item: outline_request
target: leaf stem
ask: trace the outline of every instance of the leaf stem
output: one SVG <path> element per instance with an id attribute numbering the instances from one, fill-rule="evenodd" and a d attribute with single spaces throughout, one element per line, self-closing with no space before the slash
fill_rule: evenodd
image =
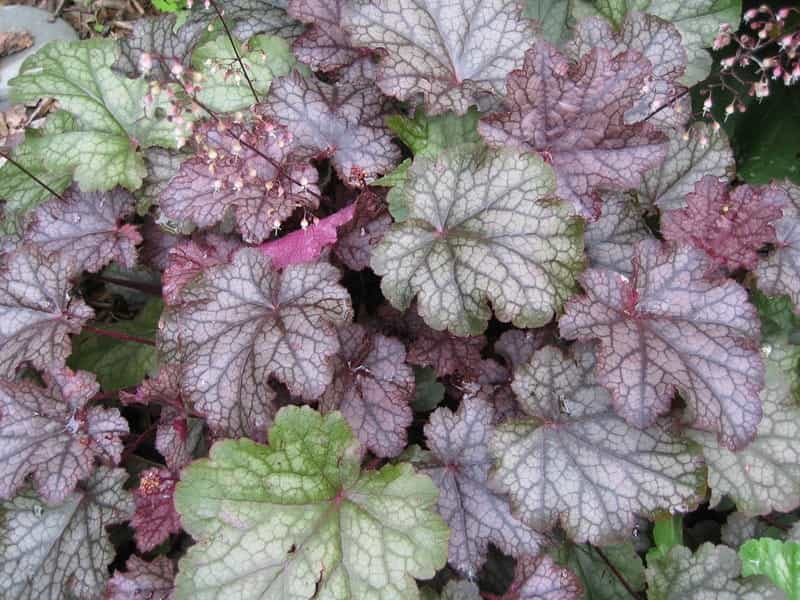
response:
<path id="1" fill-rule="evenodd" d="M 89 276 L 103 283 L 105 283 L 122 286 L 142 292 L 146 294 L 158 297 L 162 297 L 162 290 L 161 286 L 119 278 L 106 276 L 97 274 L 94 274 Z"/>
<path id="2" fill-rule="evenodd" d="M 0 156 L 8 161 L 32 180 L 51 194 L 63 202 L 65 201 L 64 197 L 49 186 L 8 154 L 6 152 L 0 151 Z"/>
<path id="3" fill-rule="evenodd" d="M 217 14 L 222 24 L 226 34 L 235 54 L 237 60 L 241 68 L 256 103 L 261 102 L 250 78 L 237 47 L 236 41 L 234 39 L 224 18 L 222 13 L 215 0 L 209 0 Z"/>
<path id="4" fill-rule="evenodd" d="M 640 596 L 630 585 L 624 577 L 608 558 L 600 548 L 594 545 L 590 546 L 594 549 L 613 574 L 620 582 L 633 599 L 640 600 Z"/>
<path id="5" fill-rule="evenodd" d="M 102 329 L 91 326 L 84 326 L 83 330 L 94 334 L 115 339 L 122 341 L 138 343 L 143 345 L 156 346 L 155 341 L 145 338 L 111 330 Z"/>

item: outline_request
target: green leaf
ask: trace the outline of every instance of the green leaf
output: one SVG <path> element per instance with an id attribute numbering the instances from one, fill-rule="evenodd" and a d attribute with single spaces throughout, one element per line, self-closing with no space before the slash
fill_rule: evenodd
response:
<path id="1" fill-rule="evenodd" d="M 787 295 L 773 297 L 769 296 L 754 288 L 751 292 L 751 300 L 758 310 L 761 326 L 762 339 L 782 338 L 794 345 L 800 345 L 800 315 L 795 314 L 791 298 Z"/>
<path id="2" fill-rule="evenodd" d="M 769 538 L 748 540 L 739 550 L 739 556 L 742 561 L 742 576 L 759 575 L 766 575 L 777 586 L 786 592 L 789 600 L 800 600 L 800 543 L 793 541 L 782 542 L 778 540 Z"/>
<path id="3" fill-rule="evenodd" d="M 243 109 L 254 104 L 255 100 L 227 34 L 223 34 L 197 48 L 192 55 L 192 67 L 203 75 L 197 99 L 212 110 L 220 112 L 231 112 Z M 296 62 L 288 43 L 280 37 L 266 35 L 253 36 L 244 46 L 237 41 L 236 46 L 250 80 L 260 99 L 267 93 L 273 78 L 288 74 Z"/>
<path id="4" fill-rule="evenodd" d="M 644 567 L 641 560 L 630 543 L 607 546 L 600 548 L 587 544 L 575 544 L 567 541 L 553 556 L 557 563 L 567 567 L 580 577 L 585 591 L 584 600 L 619 600 L 631 597 L 628 591 L 603 558 L 607 559 L 632 590 L 639 591 L 643 589 L 645 584 Z"/>
<path id="5" fill-rule="evenodd" d="M 679 514 L 669 515 L 656 519 L 653 530 L 653 535 L 655 546 L 648 551 L 647 556 L 648 563 L 660 557 L 666 556 L 672 547 L 683 545 L 683 517 Z"/>
<path id="6" fill-rule="evenodd" d="M 52 97 L 58 100 L 60 107 L 74 117 L 74 128 L 37 137 L 31 148 L 39 162 L 56 173 L 71 172 L 83 191 L 108 190 L 119 184 L 133 191 L 140 187 L 146 172 L 141 149 L 156 145 L 170 147 L 177 146 L 175 126 L 165 118 L 146 115 L 144 104 L 149 85 L 142 79 L 129 79 L 112 72 L 111 67 L 117 58 L 118 49 L 115 41 L 98 39 L 78 42 L 52 42 L 24 61 L 19 75 L 9 82 L 12 102 L 31 102 L 43 97 Z"/>
<path id="7" fill-rule="evenodd" d="M 81 369 L 95 373 L 103 390 L 110 391 L 132 386 L 141 382 L 147 374 L 153 374 L 157 369 L 158 364 L 156 347 L 140 343 L 121 340 L 96 334 L 88 331 L 84 331 L 73 340 L 73 351 L 67 362 L 72 369 Z M 97 328 L 148 339 L 155 340 L 158 321 L 163 307 L 161 299 L 151 299 L 134 319 L 127 321 L 120 321 L 110 325 L 98 324 Z"/>
<path id="8" fill-rule="evenodd" d="M 179 4 L 176 0 L 151 0 L 151 4 L 158 10 L 161 12 L 174 13 L 179 11 L 183 5 L 183 3 Z"/>
<path id="9" fill-rule="evenodd" d="M 406 220 L 409 214 L 407 203 L 405 199 L 404 187 L 407 177 L 409 169 L 412 163 L 412 159 L 404 159 L 394 170 L 373 182 L 373 185 L 385 187 L 391 187 L 387 195 L 387 200 L 389 212 L 396 222 L 400 222 Z"/>
<path id="10" fill-rule="evenodd" d="M 421 367 L 413 366 L 416 383 L 416 388 L 415 397 L 411 404 L 412 407 L 415 412 L 427 412 L 433 410 L 443 400 L 445 391 L 444 385 L 438 382 L 436 378 L 436 373 L 434 369 L 429 367 Z"/>
<path id="11" fill-rule="evenodd" d="M 569 23 L 571 15 L 570 6 L 574 2 L 570 0 L 526 0 L 525 5 L 524 15 L 539 22 L 542 36 L 551 43 L 557 46 L 566 38 L 569 32 Z"/>
<path id="12" fill-rule="evenodd" d="M 279 411 L 269 434 L 269 447 L 246 439 L 221 441 L 212 447 L 209 459 L 198 460 L 182 471 L 182 479 L 176 490 L 175 503 L 185 529 L 198 540 L 181 561 L 176 586 L 176 600 L 233 597 L 243 600 L 280 598 L 284 600 L 332 599 L 417 600 L 419 593 L 413 578 L 430 579 L 446 562 L 449 531 L 435 510 L 438 493 L 429 477 L 416 474 L 408 463 L 388 465 L 377 471 L 361 471 L 361 447 L 338 411 L 323 416 L 308 407 L 289 406 Z"/>

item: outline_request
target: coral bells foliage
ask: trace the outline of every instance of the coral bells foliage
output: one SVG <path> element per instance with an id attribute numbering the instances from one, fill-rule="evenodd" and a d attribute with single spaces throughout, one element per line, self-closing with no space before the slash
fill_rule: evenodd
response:
<path id="1" fill-rule="evenodd" d="M 742 14 L 738 0 L 560 0 L 208 0 L 179 13 L 142 17 L 125 38 L 51 43 L 27 59 L 10 85 L 11 101 L 32 110 L 26 132 L 0 132 L 0 597 L 20 599 L 240 598 L 244 600 L 578 600 L 582 598 L 780 598 L 789 585 L 791 540 L 745 541 L 760 534 L 796 540 L 800 505 L 800 405 L 800 199 L 794 146 L 774 147 L 794 130 L 773 120 L 792 112 L 791 90 L 800 77 L 798 9 L 761 6 Z M 683 543 L 682 515 L 697 523 L 724 523 L 721 534 L 692 527 L 693 551 Z M 770 107 L 764 122 L 747 120 L 758 100 Z"/>

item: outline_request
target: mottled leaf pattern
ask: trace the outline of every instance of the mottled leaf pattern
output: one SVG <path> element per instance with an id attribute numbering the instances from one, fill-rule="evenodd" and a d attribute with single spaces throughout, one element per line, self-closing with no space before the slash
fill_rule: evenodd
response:
<path id="1" fill-rule="evenodd" d="M 49 369 L 61 367 L 72 349 L 68 335 L 78 333 L 85 322 L 94 316 L 93 310 L 81 300 L 72 298 L 70 278 L 75 275 L 75 264 L 69 254 L 59 254 L 55 257 L 46 257 L 32 248 L 23 248 L 12 253 L 0 268 L 0 375 L 7 379 L 13 379 L 16 368 L 26 361 L 40 369 Z"/>
<path id="2" fill-rule="evenodd" d="M 144 553 L 154 549 L 168 538 L 170 534 L 177 533 L 181 529 L 179 516 L 174 507 L 173 498 L 177 478 L 169 469 L 151 468 L 141 473 L 139 477 L 139 486 L 133 492 L 135 510 L 130 524 L 134 531 L 134 535 L 138 549 Z"/>
<path id="3" fill-rule="evenodd" d="M 405 348 L 399 340 L 378 334 L 371 335 L 364 327 L 356 324 L 349 324 L 338 328 L 338 336 L 341 348 L 339 356 L 334 361 L 333 381 L 320 399 L 320 407 L 324 411 L 340 410 L 362 445 L 378 456 L 391 457 L 400 453 L 407 443 L 407 429 L 413 420 L 410 402 L 414 394 L 414 375 L 412 370 L 405 362 Z"/>
<path id="4" fill-rule="evenodd" d="M 142 56 L 145 54 L 166 59 L 163 65 L 160 60 L 153 60 L 150 74 L 154 79 L 169 80 L 168 66 L 171 59 L 188 66 L 191 52 L 203 33 L 205 25 L 202 19 L 195 18 L 185 23 L 176 31 L 176 15 L 160 15 L 153 17 L 145 17 L 134 22 L 131 35 L 124 37 L 120 40 L 120 54 L 114 66 L 129 75 L 139 74 Z"/>
<path id="5" fill-rule="evenodd" d="M 758 278 L 758 287 L 765 293 L 775 295 L 788 294 L 794 304 L 796 313 L 800 314 L 800 187 L 790 184 L 784 184 L 789 196 L 789 201 L 783 210 L 783 216 L 774 225 L 777 238 L 777 242 L 773 250 L 758 266 L 755 272 Z"/>
<path id="6" fill-rule="evenodd" d="M 292 393 L 311 399 L 318 398 L 331 381 L 334 371 L 329 359 L 340 349 L 334 325 L 350 320 L 352 311 L 348 292 L 337 283 L 340 273 L 327 263 L 292 265 L 279 274 L 258 249 L 242 249 L 235 255 L 232 263 L 211 268 L 182 292 L 183 303 L 167 309 L 162 317 L 160 342 L 165 353 L 182 366 L 181 392 L 196 408 L 206 413 L 209 424 L 216 430 L 231 435 L 262 436 L 273 415 L 272 399 L 274 395 L 267 381 L 270 374 L 286 384 Z"/>
<path id="7" fill-rule="evenodd" d="M 125 571 L 116 571 L 108 583 L 106 589 L 106 600 L 171 600 L 173 591 L 174 567 L 173 562 L 165 556 L 159 556 L 148 562 L 134 555 L 126 562 Z"/>
<path id="8" fill-rule="evenodd" d="M 659 164 L 664 158 L 667 148 L 666 137 L 652 125 L 645 123 L 626 124 L 624 115 L 638 100 L 646 80 L 652 76 L 652 66 L 642 54 L 631 50 L 616 55 L 605 48 L 595 48 L 583 55 L 578 63 L 572 64 L 547 42 L 540 41 L 526 53 L 524 67 L 508 76 L 507 109 L 480 119 L 479 131 L 492 146 L 510 145 L 526 150 L 539 152 L 554 169 L 557 177 L 557 194 L 572 203 L 578 212 L 587 217 L 597 218 L 600 207 L 596 189 L 621 190 L 639 185 L 643 173 Z"/>
<path id="9" fill-rule="evenodd" d="M 182 163 L 178 173 L 161 193 L 159 201 L 162 212 L 169 218 L 181 221 L 189 221 L 204 229 L 220 222 L 230 210 L 245 241 L 255 243 L 263 241 L 299 206 L 314 208 L 318 206 L 317 174 L 311 165 L 292 156 L 294 147 L 286 130 L 257 114 L 252 124 L 245 125 L 232 120 L 223 121 L 221 125 L 209 121 L 197 127 L 194 137 L 196 154 Z"/>
<path id="10" fill-rule="evenodd" d="M 630 542 L 622 544 L 600 547 L 593 546 L 589 544 L 576 544 L 567 541 L 554 554 L 557 563 L 566 566 L 580 577 L 587 598 L 594 600 L 619 600 L 631 595 L 630 589 L 635 592 L 643 590 L 645 586 L 645 575 L 643 563 Z M 623 585 L 615 573 L 619 573 L 628 586 Z"/>
<path id="11" fill-rule="evenodd" d="M 131 270 L 135 265 L 137 257 L 136 246 L 143 240 L 134 225 L 121 223 L 123 219 L 130 216 L 134 209 L 134 198 L 127 192 L 118 188 L 109 192 L 82 193 L 73 186 L 64 196 L 64 201 L 54 199 L 39 207 L 34 213 L 34 222 L 25 235 L 25 241 L 38 246 L 45 254 L 66 253 L 72 257 L 78 270 L 96 272 L 110 262 L 114 261 Z"/>
<path id="12" fill-rule="evenodd" d="M 280 598 L 305 600 L 316 594 L 321 598 L 370 597 L 376 600 L 415 599 L 419 594 L 413 578 L 428 579 L 446 562 L 448 530 L 433 509 L 438 492 L 428 477 L 416 474 L 407 463 L 385 466 L 379 471 L 360 471 L 360 448 L 342 416 L 336 412 L 323 417 L 306 407 L 285 407 L 277 416 L 266 447 L 246 439 L 217 443 L 208 459 L 196 462 L 185 471 L 176 493 L 176 504 L 187 531 L 199 541 L 180 562 L 176 598 L 213 598 L 222 593 L 242 598 Z"/>
<path id="13" fill-rule="evenodd" d="M 43 503 L 30 491 L 22 491 L 12 500 L 0 504 L 0 596 L 17 600 L 60 600 L 64 598 L 91 600 L 101 597 L 108 574 L 108 566 L 114 558 L 114 548 L 106 533 L 106 527 L 128 519 L 133 509 L 130 494 L 122 488 L 127 476 L 124 470 L 101 467 L 86 483 L 85 487 L 71 495 L 63 503 L 52 507 Z"/>
<path id="14" fill-rule="evenodd" d="M 578 577 L 568 569 L 557 565 L 550 556 L 544 554 L 535 558 L 529 557 L 524 557 L 517 562 L 514 579 L 508 592 L 503 596 L 503 600 L 577 600 L 584 597 L 584 590 Z"/>
<path id="15" fill-rule="evenodd" d="M 760 330 L 754 308 L 747 301 L 746 291 L 734 281 L 705 279 L 712 263 L 705 255 L 693 248 L 664 245 L 654 239 L 637 243 L 632 279 L 614 272 L 590 269 L 581 278 L 587 295 L 570 300 L 559 323 L 560 334 L 567 339 L 599 340 L 598 381 L 612 392 L 612 400 L 616 411 L 635 427 L 646 427 L 669 410 L 675 391 L 679 391 L 686 404 L 686 419 L 700 429 L 717 432 L 721 444 L 732 449 L 741 449 L 754 438 L 761 416 L 760 392 L 764 382 L 764 366 L 757 347 Z"/>
<path id="16" fill-rule="evenodd" d="M 169 304 L 180 304 L 183 289 L 196 278 L 209 268 L 229 263 L 233 254 L 243 246 L 235 240 L 209 233 L 206 237 L 191 240 L 181 243 L 169 250 L 166 264 L 162 277 L 164 299 Z"/>
<path id="17" fill-rule="evenodd" d="M 421 471 L 429 475 L 440 489 L 438 508 L 451 530 L 448 561 L 455 568 L 469 577 L 475 577 L 485 562 L 490 542 L 507 554 L 517 557 L 537 554 L 540 546 L 544 541 L 541 535 L 512 516 L 508 499 L 496 493 L 488 484 L 492 463 L 488 450 L 488 443 L 492 430 L 493 408 L 481 400 L 466 397 L 455 414 L 447 408 L 439 408 L 431 416 L 425 428 L 426 441 L 432 456 L 427 465 L 420 465 Z"/>
<path id="18" fill-rule="evenodd" d="M 759 259 L 758 251 L 767 244 L 773 244 L 777 241 L 773 223 L 781 217 L 783 207 L 789 203 L 789 196 L 778 186 L 757 186 L 743 185 L 730 190 L 728 186 L 713 176 L 706 176 L 696 184 L 693 191 L 685 197 L 686 208 L 671 210 L 661 214 L 661 232 L 665 239 L 693 246 L 705 252 L 712 260 L 714 264 L 732 271 L 740 268 L 751 270 L 757 266 Z"/>
<path id="19" fill-rule="evenodd" d="M 410 211 L 409 219 L 393 226 L 375 250 L 371 264 L 374 271 L 383 276 L 381 287 L 385 297 L 397 308 L 406 310 L 415 296 L 419 313 L 430 327 L 463 336 L 483 332 L 491 315 L 489 301 L 498 320 L 522 327 L 539 327 L 551 319 L 574 288 L 575 273 L 582 267 L 582 245 L 580 225 L 565 205 L 557 201 L 541 199 L 550 195 L 555 187 L 553 173 L 541 159 L 509 150 L 486 151 L 460 146 L 433 159 L 417 158 L 409 171 L 409 178 L 404 190 Z"/>
<path id="20" fill-rule="evenodd" d="M 391 136 L 383 121 L 386 103 L 372 82 L 365 79 L 343 80 L 336 84 L 329 84 L 313 78 L 305 78 L 297 71 L 274 82 L 270 93 L 263 105 L 265 112 L 287 126 L 297 146 L 311 156 L 329 156 L 341 179 L 350 184 L 358 186 L 371 181 L 378 175 L 389 171 L 400 161 L 400 149 L 391 141 Z"/>
<path id="21" fill-rule="evenodd" d="M 309 25 L 308 29 L 293 43 L 293 51 L 300 61 L 309 65 L 314 70 L 329 71 L 351 64 L 361 53 L 350 44 L 346 33 L 342 28 L 342 12 L 345 4 L 345 0 L 289 0 L 287 10 L 290 16 Z"/>
<path id="22" fill-rule="evenodd" d="M 560 523 L 571 539 L 599 544 L 618 541 L 634 528 L 634 515 L 650 515 L 659 511 L 700 503 L 705 473 L 701 459 L 689 446 L 671 435 L 668 422 L 660 421 L 643 431 L 630 427 L 612 411 L 610 394 L 596 382 L 593 373 L 596 359 L 590 346 L 578 346 L 574 358 L 565 357 L 554 347 L 546 347 L 536 352 L 527 364 L 516 369 L 512 387 L 529 419 L 512 421 L 499 425 L 490 443 L 490 450 L 497 464 L 494 480 L 499 489 L 508 492 L 520 517 L 539 531 Z"/>
<path id="23" fill-rule="evenodd" d="M 385 93 L 406 101 L 420 94 L 431 115 L 451 110 L 463 115 L 471 105 L 484 105 L 494 95 L 503 95 L 506 74 L 521 66 L 525 50 L 530 46 L 535 35 L 533 23 L 521 16 L 521 8 L 515 0 L 456 0 L 446 3 L 430 0 L 354 0 L 348 4 L 343 19 L 345 28 L 355 45 L 383 51 L 378 72 L 378 84 Z"/>
<path id="24" fill-rule="evenodd" d="M 365 269 L 369 266 L 373 249 L 381 240 L 390 227 L 393 220 L 389 214 L 383 194 L 367 189 L 359 195 L 355 203 L 353 218 L 349 221 L 339 226 L 336 244 L 334 246 L 334 253 L 348 268 L 359 271 Z"/>
<path id="25" fill-rule="evenodd" d="M 627 276 L 632 275 L 632 262 L 636 242 L 653 237 L 645 223 L 638 205 L 630 195 L 617 192 L 602 193 L 602 211 L 597 221 L 588 223 L 585 229 L 585 248 L 589 264 L 592 268 L 612 270 Z"/>

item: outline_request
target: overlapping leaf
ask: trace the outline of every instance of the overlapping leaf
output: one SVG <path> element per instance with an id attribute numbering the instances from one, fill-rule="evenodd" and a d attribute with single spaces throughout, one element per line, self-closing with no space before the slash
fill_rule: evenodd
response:
<path id="1" fill-rule="evenodd" d="M 130 270 L 135 266 L 137 258 L 136 246 L 143 240 L 134 225 L 125 224 L 121 221 L 131 215 L 134 209 L 134 198 L 127 192 L 118 188 L 110 192 L 83 193 L 73 186 L 64 196 L 64 200 L 54 199 L 39 207 L 34 213 L 34 222 L 25 234 L 25 241 L 37 245 L 46 255 L 58 252 L 71 255 L 78 270 L 96 272 L 114 260 Z"/>
<path id="2" fill-rule="evenodd" d="M 141 473 L 139 487 L 133 490 L 133 494 L 135 509 L 131 522 L 137 546 L 142 553 L 152 550 L 168 539 L 169 535 L 181 531 L 180 518 L 174 507 L 173 498 L 177 478 L 169 469 L 151 468 Z"/>
<path id="3" fill-rule="evenodd" d="M 498 464 L 494 480 L 499 489 L 508 492 L 519 515 L 526 523 L 541 531 L 559 523 L 572 539 L 597 544 L 623 540 L 634 527 L 634 517 L 696 504 L 701 500 L 705 474 L 700 457 L 688 444 L 672 436 L 668 422 L 660 421 L 647 429 L 639 430 L 629 426 L 612 411 L 610 394 L 594 381 L 595 356 L 589 346 L 577 346 L 573 358 L 564 356 L 554 347 L 546 347 L 536 352 L 527 364 L 516 369 L 512 387 L 529 419 L 512 421 L 499 425 L 490 443 L 490 451 Z"/>
<path id="4" fill-rule="evenodd" d="M 758 287 L 765 293 L 775 295 L 788 294 L 794 304 L 796 313 L 800 314 L 800 187 L 792 184 L 785 184 L 785 188 L 788 193 L 789 201 L 783 209 L 783 216 L 775 224 L 777 239 L 774 249 L 758 266 L 755 272 L 758 278 Z"/>
<path id="5" fill-rule="evenodd" d="M 547 42 L 539 41 L 526 53 L 524 67 L 508 76 L 507 110 L 482 118 L 478 130 L 491 145 L 512 145 L 526 150 L 539 152 L 556 172 L 559 196 L 570 201 L 581 214 L 593 218 L 598 216 L 600 207 L 596 189 L 621 190 L 639 185 L 642 174 L 663 161 L 667 148 L 666 137 L 652 125 L 644 122 L 626 125 L 624 115 L 639 99 L 646 80 L 652 76 L 652 67 L 643 55 L 635 51 L 614 54 L 605 48 L 595 48 L 583 56 L 578 63 L 572 64 Z"/>
<path id="6" fill-rule="evenodd" d="M 94 316 L 93 310 L 80 299 L 72 298 L 70 278 L 75 275 L 75 266 L 71 256 L 62 253 L 51 258 L 46 257 L 33 248 L 22 248 L 9 255 L 0 269 L 0 377 L 13 380 L 17 366 L 28 361 L 39 370 L 60 368 L 72 349 L 68 335 L 78 333 L 85 322 Z"/>
<path id="7" fill-rule="evenodd" d="M 358 58 L 362 52 L 352 47 L 345 32 L 342 28 L 342 12 L 345 4 L 345 0 L 288 0 L 287 9 L 290 16 L 309 25 L 308 29 L 293 43 L 293 51 L 300 61 L 309 65 L 313 70 L 330 71 L 348 65 Z"/>
<path id="8" fill-rule="evenodd" d="M 503 600 L 577 600 L 584 597 L 584 590 L 579 578 L 567 568 L 558 566 L 550 556 L 544 554 L 535 558 L 525 557 L 518 561 L 515 570 L 515 576 L 510 588 L 503 597 Z"/>
<path id="9" fill-rule="evenodd" d="M 334 325 L 350 321 L 352 311 L 348 291 L 338 284 L 339 271 L 327 263 L 291 265 L 280 273 L 271 267 L 269 259 L 257 249 L 243 249 L 236 253 L 231 263 L 211 268 L 182 292 L 182 304 L 168 308 L 162 317 L 160 343 L 166 357 L 181 365 L 181 394 L 205 414 L 213 429 L 231 435 L 262 436 L 273 415 L 272 399 L 274 395 L 267 381 L 271 375 L 286 384 L 291 393 L 311 399 L 318 398 L 333 379 L 333 367 L 329 360 L 340 348 Z"/>
<path id="10" fill-rule="evenodd" d="M 181 295 L 184 288 L 205 271 L 212 267 L 228 263 L 236 251 L 243 246 L 235 240 L 214 234 L 210 234 L 200 238 L 191 240 L 178 244 L 169 251 L 166 265 L 162 277 L 164 298 L 168 304 L 179 304 L 181 300 Z"/>
<path id="11" fill-rule="evenodd" d="M 106 600 L 171 600 L 173 591 L 174 566 L 171 560 L 165 556 L 159 556 L 148 562 L 134 555 L 126 562 L 125 571 L 115 571 L 114 575 L 109 581 L 106 588 Z"/>
<path id="12" fill-rule="evenodd" d="M 299 206 L 314 208 L 318 206 L 317 171 L 309 164 L 292 156 L 294 147 L 286 130 L 258 114 L 248 126 L 229 119 L 221 123 L 207 122 L 198 126 L 194 137 L 196 154 L 183 162 L 178 173 L 161 193 L 159 202 L 162 211 L 167 217 L 181 221 L 190 221 L 203 229 L 221 222 L 229 211 L 233 213 L 238 227 L 246 242 L 262 242 Z"/>
<path id="13" fill-rule="evenodd" d="M 474 577 L 485 563 L 490 542 L 507 554 L 517 557 L 537 554 L 544 540 L 541 535 L 514 517 L 507 499 L 489 487 L 489 473 L 492 463 L 488 450 L 488 442 L 492 431 L 493 409 L 489 404 L 474 398 L 464 398 L 456 414 L 446 408 L 439 408 L 431 416 L 425 430 L 427 444 L 431 451 L 430 457 L 420 465 L 421 470 L 432 478 L 440 490 L 438 508 L 451 530 L 448 560 L 452 566 L 469 577 Z"/>
<path id="14" fill-rule="evenodd" d="M 131 496 L 122 488 L 127 476 L 124 470 L 101 467 L 87 482 L 85 487 L 71 495 L 58 506 L 47 506 L 30 491 L 21 491 L 12 501 L 0 503 L 0 596 L 22 600 L 59 600 L 63 598 L 93 599 L 101 596 L 108 576 L 108 566 L 114 558 L 114 548 L 106 533 L 106 527 L 128 519 L 132 511 Z"/>
<path id="15" fill-rule="evenodd" d="M 696 183 L 705 176 L 714 176 L 721 180 L 727 181 L 733 173 L 735 162 L 728 138 L 722 131 L 714 132 L 709 125 L 702 123 L 695 123 L 685 132 L 675 132 L 671 135 L 666 157 L 659 165 L 646 172 L 638 191 L 640 202 L 647 208 L 658 208 L 665 210 L 683 208 L 685 196 L 691 193 Z"/>
<path id="16" fill-rule="evenodd" d="M 739 551 L 739 556 L 742 561 L 742 575 L 746 576 L 757 575 L 763 575 L 767 577 L 791 599 L 797 598 L 800 594 L 800 543 L 792 541 L 782 542 L 778 540 L 767 538 L 748 540 Z"/>
<path id="17" fill-rule="evenodd" d="M 0 498 L 10 499 L 30 474 L 37 492 L 48 503 L 57 504 L 72 493 L 78 481 L 92 475 L 96 457 L 113 464 L 118 462 L 123 451 L 120 437 L 128 433 L 128 425 L 117 409 L 108 409 L 89 405 L 89 401 L 99 388 L 93 375 L 83 372 L 74 373 L 67 368 L 44 375 L 45 388 L 31 381 L 12 382 L 0 380 Z"/>
<path id="18" fill-rule="evenodd" d="M 554 191 L 554 175 L 541 159 L 509 150 L 486 151 L 460 145 L 435 159 L 417 158 L 411 167 L 404 191 L 410 211 L 408 219 L 393 226 L 373 253 L 371 264 L 374 271 L 383 277 L 381 287 L 385 297 L 397 308 L 406 310 L 415 296 L 419 313 L 430 327 L 437 330 L 447 329 L 458 336 L 483 332 L 491 315 L 490 301 L 497 319 L 523 327 L 536 327 L 550 321 L 574 288 L 575 273 L 582 267 L 582 245 L 580 224 L 564 203 L 553 200 L 542 200 Z"/>
<path id="19" fill-rule="evenodd" d="M 590 600 L 618 600 L 645 589 L 645 576 L 644 567 L 641 559 L 630 542 L 622 544 L 607 546 L 601 548 L 586 544 L 574 544 L 566 541 L 554 554 L 558 564 L 564 565 L 579 576 Z M 621 577 L 626 583 L 622 584 Z"/>
<path id="20" fill-rule="evenodd" d="M 381 240 L 392 224 L 392 219 L 388 211 L 384 195 L 367 189 L 358 196 L 355 203 L 354 213 L 351 220 L 339 226 L 337 233 L 337 240 L 333 249 L 335 254 L 348 268 L 358 271 L 366 269 L 369 265 L 373 249 Z"/>
<path id="21" fill-rule="evenodd" d="M 324 417 L 306 407 L 286 407 L 278 413 L 266 447 L 245 439 L 218 443 L 212 448 L 210 459 L 198 461 L 185 470 L 177 490 L 176 503 L 186 529 L 199 541 L 180 562 L 176 599 L 207 598 L 223 593 L 247 600 L 263 598 L 371 598 L 382 600 L 418 598 L 414 577 L 427 580 L 446 562 L 448 530 L 435 511 L 436 488 L 427 476 L 415 474 L 408 463 L 384 466 L 380 471 L 360 471 L 360 447 L 341 415 L 335 412 Z"/>
<path id="22" fill-rule="evenodd" d="M 492 96 L 503 95 L 506 74 L 522 65 L 524 51 L 530 46 L 535 35 L 533 23 L 522 16 L 519 4 L 513 0 L 458 0 L 448 3 L 425 0 L 377 1 L 355 0 L 348 4 L 343 17 L 343 25 L 355 45 L 383 51 L 378 72 L 378 84 L 385 93 L 403 100 L 412 100 L 419 94 L 431 114 L 438 114 L 450 110 L 463 114 L 473 105 L 493 104 Z"/>
<path id="23" fill-rule="evenodd" d="M 362 445 L 378 456 L 391 457 L 400 453 L 407 444 L 407 430 L 412 420 L 411 401 L 414 395 L 414 375 L 412 370 L 405 362 L 405 348 L 399 340 L 378 334 L 371 335 L 364 327 L 356 324 L 347 324 L 338 328 L 338 336 L 341 349 L 339 355 L 334 361 L 333 381 L 320 399 L 320 408 L 324 411 L 340 410 Z"/>
<path id="24" fill-rule="evenodd" d="M 686 419 L 700 429 L 717 432 L 721 444 L 732 449 L 741 449 L 754 438 L 761 416 L 760 392 L 764 382 L 764 366 L 758 350 L 759 324 L 753 307 L 747 301 L 747 292 L 733 280 L 712 280 L 704 278 L 712 265 L 706 256 L 693 248 L 664 245 L 654 239 L 637 243 L 632 278 L 608 271 L 590 269 L 583 274 L 582 283 L 587 295 L 570 300 L 559 323 L 561 335 L 567 339 L 600 340 L 597 380 L 611 391 L 615 410 L 632 425 L 645 428 L 669 410 L 675 392 L 679 391 L 686 404 Z"/>
<path id="25" fill-rule="evenodd" d="M 665 239 L 693 246 L 708 254 L 715 265 L 733 271 L 738 268 L 752 270 L 757 266 L 759 259 L 758 251 L 767 244 L 776 243 L 776 233 L 772 223 L 782 216 L 782 208 L 789 203 L 789 198 L 785 191 L 776 185 L 758 187 L 744 185 L 731 189 L 724 183 L 712 176 L 705 176 L 695 186 L 693 192 L 686 196 L 686 208 L 672 210 L 664 213 L 661 220 L 661 232 Z"/>
<path id="26" fill-rule="evenodd" d="M 312 156 L 329 157 L 341 178 L 349 184 L 358 186 L 375 179 L 377 175 L 390 171 L 400 159 L 400 151 L 391 140 L 391 136 L 383 121 L 386 102 L 372 82 L 362 78 L 344 79 L 335 84 L 329 84 L 312 77 L 305 78 L 296 71 L 288 76 L 275 81 L 268 97 L 263 104 L 264 111 L 288 127 L 298 148 Z"/>
<path id="27" fill-rule="evenodd" d="M 635 244 L 639 241 L 653 237 L 645 223 L 638 205 L 632 196 L 621 193 L 608 192 L 602 194 L 602 211 L 597 221 L 588 223 L 585 229 L 585 250 L 591 267 L 610 270 L 629 276 L 631 275 Z"/>

